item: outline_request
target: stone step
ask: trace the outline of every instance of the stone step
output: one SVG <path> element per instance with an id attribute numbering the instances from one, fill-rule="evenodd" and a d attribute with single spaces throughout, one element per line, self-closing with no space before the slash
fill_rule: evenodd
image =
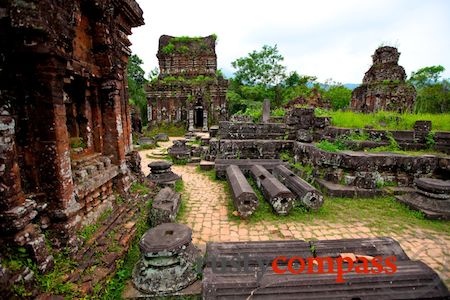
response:
<path id="1" fill-rule="evenodd" d="M 359 197 L 364 198 L 370 198 L 382 195 L 383 194 L 382 190 L 378 189 L 367 189 L 333 183 L 322 179 L 315 179 L 315 183 L 316 182 L 323 193 L 331 197 L 336 197 L 355 198 Z"/>
<path id="2" fill-rule="evenodd" d="M 214 169 L 215 165 L 215 163 L 210 161 L 202 160 L 200 163 L 200 169 L 206 171 L 208 171 Z"/>

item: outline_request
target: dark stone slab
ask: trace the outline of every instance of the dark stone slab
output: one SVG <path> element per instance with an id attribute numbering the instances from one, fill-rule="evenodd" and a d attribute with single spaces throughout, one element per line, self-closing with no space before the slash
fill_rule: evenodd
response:
<path id="1" fill-rule="evenodd" d="M 155 140 L 149 137 L 142 137 L 138 140 L 138 144 L 141 145 L 155 145 Z"/>
<path id="2" fill-rule="evenodd" d="M 157 194 L 152 203 L 152 207 L 150 211 L 150 224 L 154 227 L 161 224 L 166 223 L 174 222 L 180 206 L 181 202 L 181 195 L 173 190 L 169 187 L 164 188 Z"/>
<path id="3" fill-rule="evenodd" d="M 287 187 L 295 194 L 304 206 L 310 209 L 317 210 L 322 206 L 324 201 L 323 196 L 318 190 L 298 176 L 291 171 L 283 165 L 279 165 L 273 169 L 273 174 Z"/>
<path id="4" fill-rule="evenodd" d="M 253 165 L 250 170 L 251 175 L 260 189 L 264 197 L 272 206 L 274 210 L 277 214 L 283 215 L 287 215 L 292 208 L 295 200 L 294 194 L 268 171 L 260 165 Z"/>
<path id="5" fill-rule="evenodd" d="M 229 184 L 235 207 L 239 213 L 240 217 L 245 218 L 251 216 L 258 206 L 258 199 L 253 189 L 250 185 L 247 180 L 238 166 L 234 165 L 229 165 L 226 170 L 227 176 L 227 180 Z"/>
<path id="6" fill-rule="evenodd" d="M 152 162 L 147 166 L 150 168 L 151 172 L 154 172 L 163 171 L 161 170 L 165 171 L 171 168 L 172 164 L 171 162 L 165 161 L 154 161 L 156 162 Z"/>
<path id="7" fill-rule="evenodd" d="M 215 163 L 214 162 L 202 160 L 203 161 L 200 161 L 199 165 L 201 170 L 208 171 L 214 169 L 215 165 Z"/>
<path id="8" fill-rule="evenodd" d="M 182 246 L 187 244 L 191 242 L 192 236 L 192 230 L 188 227 L 186 225 L 174 223 L 164 223 L 148 230 L 141 239 L 139 244 L 141 253 L 151 255 L 163 251 L 179 251 Z"/>
<path id="9" fill-rule="evenodd" d="M 445 200 L 429 198 L 423 195 L 416 193 L 413 193 L 397 196 L 396 195 L 396 200 L 406 205 L 415 210 L 418 210 L 424 213 L 425 216 L 430 219 L 435 219 L 450 220 L 450 199 L 445 199 Z"/>
<path id="10" fill-rule="evenodd" d="M 450 180 L 443 180 L 432 178 L 416 178 L 414 182 L 419 189 L 433 193 L 442 194 L 450 194 Z"/>
<path id="11" fill-rule="evenodd" d="M 379 256 L 385 257 L 390 256 L 395 256 L 399 260 L 409 260 L 409 258 L 403 250 L 397 241 L 389 237 L 379 237 L 375 238 L 349 239 L 330 240 L 310 241 L 311 247 L 314 251 L 314 255 L 320 257 L 339 257 L 341 253 L 352 253 L 360 255 L 365 255 L 374 257 Z"/>
<path id="12" fill-rule="evenodd" d="M 287 163 L 279 159 L 216 159 L 215 162 L 216 176 L 219 178 L 225 178 L 226 174 L 226 168 L 231 165 L 237 165 L 243 172 L 246 176 L 250 175 L 250 168 L 254 165 L 260 165 L 269 170 L 273 170 L 276 166 L 281 165 L 287 165 Z"/>
<path id="13" fill-rule="evenodd" d="M 224 259 L 229 261 L 238 257 L 241 258 L 240 262 L 243 267 L 246 259 L 249 267 L 260 267 L 258 264 L 258 260 L 263 260 L 266 262 L 270 262 L 274 259 L 279 256 L 294 257 L 292 256 L 309 257 L 313 256 L 309 243 L 302 240 L 283 241 L 266 241 L 244 242 L 230 242 L 208 243 L 206 247 L 206 266 L 211 267 L 212 263 L 219 262 Z"/>
<path id="14" fill-rule="evenodd" d="M 153 138 L 157 141 L 169 141 L 169 136 L 165 133 L 159 133 Z"/>
<path id="15" fill-rule="evenodd" d="M 203 299 L 340 299 L 447 299 L 449 295 L 448 289 L 440 278 L 430 267 L 419 261 L 397 261 L 397 273 L 389 274 L 381 273 L 368 275 L 355 272 L 355 268 L 343 276 L 345 284 L 336 282 L 336 273 L 312 274 L 305 273 L 295 274 L 288 272 L 284 274 L 277 274 L 270 268 L 260 277 L 255 276 L 255 272 L 243 273 L 215 273 L 212 268 L 206 268 L 203 275 L 202 288 Z"/>
<path id="16" fill-rule="evenodd" d="M 353 186 L 343 185 L 334 183 L 321 179 L 315 179 L 315 181 L 319 186 L 323 193 L 329 196 L 334 197 L 357 198 L 357 197 L 368 198 L 379 196 L 383 194 L 383 191 L 379 189 L 368 189 L 360 188 Z"/>

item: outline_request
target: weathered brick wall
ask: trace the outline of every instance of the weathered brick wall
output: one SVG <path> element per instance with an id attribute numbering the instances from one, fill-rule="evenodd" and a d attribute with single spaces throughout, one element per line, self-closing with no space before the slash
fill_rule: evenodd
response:
<path id="1" fill-rule="evenodd" d="M 191 38 L 185 37 L 175 37 L 164 35 L 159 39 L 159 49 L 157 55 L 159 62 L 160 74 L 157 80 L 149 84 L 146 89 L 149 109 L 148 120 L 150 124 L 183 122 L 192 130 L 195 126 L 205 130 L 211 125 L 216 124 L 220 121 L 227 119 L 227 110 L 226 91 L 229 83 L 221 75 L 217 75 L 217 58 L 215 50 L 216 36 L 198 37 Z"/>
<path id="2" fill-rule="evenodd" d="M 398 65 L 398 61 L 400 54 L 396 48 L 385 46 L 377 49 L 373 56 L 373 64 L 369 70 L 365 74 L 362 85 L 355 89 L 352 93 L 351 107 L 353 111 L 371 112 L 383 110 L 402 112 L 410 112 L 413 108 L 416 96 L 415 88 L 411 85 L 405 82 L 406 74 L 404 68 Z"/>
<path id="3" fill-rule="evenodd" d="M 127 187 L 130 179 L 125 156 L 130 150 L 131 123 L 126 88 L 126 70 L 130 43 L 127 37 L 131 32 L 131 28 L 143 24 L 142 11 L 134 0 L 66 1 L 55 0 L 27 1 L 10 0 L 0 3 L 0 38 L 8 43 L 0 43 L 0 139 L 0 220 L 2 232 L 9 233 L 2 236 L 3 242 L 15 242 L 41 252 L 33 254 L 44 270 L 49 266 L 45 251 L 37 247 L 32 247 L 33 243 L 43 243 L 41 228 L 50 230 L 52 237 L 61 244 L 77 243 L 74 234 L 94 207 L 99 207 L 98 199 L 103 202 L 111 195 L 113 185 Z M 105 166 L 96 165 L 81 183 L 73 169 L 73 162 L 99 153 L 109 159 L 113 173 L 109 173 Z M 79 192 L 81 186 L 90 180 L 95 182 L 83 197 Z M 14 236 L 23 236 L 32 226 L 33 231 L 29 239 L 17 241 Z M 82 139 L 84 145 L 74 149 L 71 145 L 73 137 Z M 102 182 L 99 177 L 106 176 Z"/>

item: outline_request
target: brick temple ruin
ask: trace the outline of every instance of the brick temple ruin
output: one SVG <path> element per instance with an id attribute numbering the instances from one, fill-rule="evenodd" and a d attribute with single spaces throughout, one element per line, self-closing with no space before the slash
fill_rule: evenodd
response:
<path id="1" fill-rule="evenodd" d="M 101 213 L 112 205 L 114 188 L 120 191 L 127 191 L 131 183 L 132 174 L 127 164 L 127 156 L 132 154 L 130 109 L 128 103 L 126 72 L 131 43 L 128 39 L 132 28 L 144 24 L 142 10 L 134 0 L 66 1 L 45 0 L 37 1 L 14 1 L 3 1 L 0 5 L 0 35 L 3 42 L 0 46 L 0 190 L 0 224 L 2 245 L 12 244 L 25 247 L 43 272 L 51 266 L 52 258 L 48 256 L 42 229 L 48 232 L 54 246 L 71 246 L 71 250 L 77 250 L 77 231 L 81 226 L 94 222 Z"/>
<path id="2" fill-rule="evenodd" d="M 227 109 L 226 92 L 229 82 L 217 73 L 217 56 L 215 51 L 216 39 L 214 35 L 203 37 L 175 37 L 164 35 L 160 37 L 157 57 L 159 61 L 160 74 L 157 79 L 149 84 L 147 88 L 148 108 L 148 120 L 150 124 L 184 122 L 189 130 L 199 129 L 206 132 L 209 126 L 227 118 Z"/>
<path id="3" fill-rule="evenodd" d="M 384 46 L 377 49 L 372 57 L 373 63 L 371 67 L 365 74 L 362 85 L 358 87 L 352 92 L 351 107 L 352 110 L 367 113 L 382 110 L 401 112 L 412 112 L 416 96 L 415 87 L 405 82 L 406 76 L 404 68 L 398 64 L 400 54 L 395 47 Z"/>

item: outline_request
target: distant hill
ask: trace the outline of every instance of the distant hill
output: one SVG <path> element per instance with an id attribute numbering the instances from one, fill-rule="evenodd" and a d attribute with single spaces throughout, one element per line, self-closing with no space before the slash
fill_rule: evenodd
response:
<path id="1" fill-rule="evenodd" d="M 349 83 L 345 83 L 347 84 L 342 84 L 347 88 L 353 90 L 361 84 Z"/>

